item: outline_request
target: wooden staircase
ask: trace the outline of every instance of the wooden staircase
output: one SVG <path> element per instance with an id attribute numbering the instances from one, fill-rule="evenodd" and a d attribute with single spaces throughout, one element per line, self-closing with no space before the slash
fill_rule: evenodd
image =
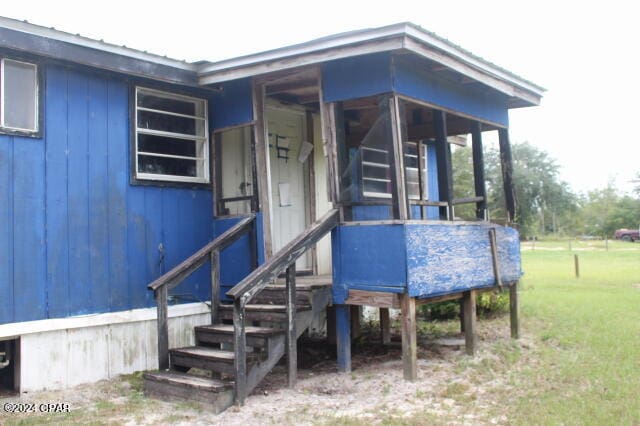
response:
<path id="1" fill-rule="evenodd" d="M 216 412 L 221 412 L 234 403 L 235 356 L 234 343 L 234 327 L 232 321 L 233 305 L 220 304 L 220 315 L 221 323 L 195 327 L 195 346 L 169 350 L 170 369 L 144 373 L 144 393 L 149 397 L 165 400 L 183 400 L 201 403 Z M 245 326 L 246 338 L 247 368 L 247 392 L 252 391 L 285 354 L 287 317 L 285 301 L 285 283 L 276 283 L 269 286 L 254 298 L 255 303 L 246 306 L 246 321 L 255 325 Z M 327 276 L 297 277 L 296 289 L 297 297 L 295 321 L 295 328 L 298 337 L 304 333 L 316 319 L 322 316 L 331 300 L 331 278 Z"/>

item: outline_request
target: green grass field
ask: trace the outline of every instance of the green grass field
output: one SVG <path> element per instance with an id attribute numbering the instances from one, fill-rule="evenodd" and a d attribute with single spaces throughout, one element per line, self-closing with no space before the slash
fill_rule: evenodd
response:
<path id="1" fill-rule="evenodd" d="M 521 322 L 526 335 L 531 336 L 535 342 L 537 359 L 531 360 L 516 377 L 520 393 L 508 416 L 513 423 L 534 424 L 640 424 L 640 243 L 608 242 L 608 251 L 605 242 L 572 242 L 558 242 L 537 242 L 534 248 L 530 243 L 523 244 L 522 253 L 525 276 L 521 283 Z M 580 264 L 580 279 L 574 276 L 574 257 L 577 253 Z"/>

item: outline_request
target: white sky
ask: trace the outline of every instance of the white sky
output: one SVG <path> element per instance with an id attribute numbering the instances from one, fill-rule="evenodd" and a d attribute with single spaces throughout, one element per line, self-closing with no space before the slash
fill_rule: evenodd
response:
<path id="1" fill-rule="evenodd" d="M 622 190 L 629 190 L 634 173 L 640 172 L 640 134 L 632 125 L 639 122 L 637 102 L 640 98 L 640 26 L 637 19 L 640 8 L 630 1 L 581 2 L 543 1 L 528 2 L 487 0 L 481 1 L 350 1 L 346 0 L 298 1 L 140 1 L 104 0 L 99 2 L 4 0 L 0 15 L 47 26 L 188 61 L 222 59 L 274 48 L 344 31 L 410 21 L 451 40 L 476 54 L 548 89 L 540 107 L 513 110 L 510 114 L 512 141 L 528 141 L 550 153 L 562 166 L 562 176 L 575 190 L 582 191 L 605 186 L 612 178 Z"/>

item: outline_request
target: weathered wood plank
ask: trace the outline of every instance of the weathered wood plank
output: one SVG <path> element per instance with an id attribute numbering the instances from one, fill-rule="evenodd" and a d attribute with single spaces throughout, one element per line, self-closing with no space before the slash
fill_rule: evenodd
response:
<path id="1" fill-rule="evenodd" d="M 391 342 L 390 329 L 390 317 L 388 308 L 380 308 L 379 311 L 380 320 L 381 334 L 381 340 L 383 345 L 387 345 Z"/>
<path id="2" fill-rule="evenodd" d="M 466 353 L 469 355 L 474 356 L 476 351 L 476 292 L 472 290 L 464 293 L 463 297 L 464 325 L 465 341 Z"/>
<path id="3" fill-rule="evenodd" d="M 158 364 L 161 371 L 169 368 L 169 352 L 168 329 L 168 291 L 167 286 L 162 286 L 155 291 L 157 309 L 157 324 L 158 346 Z"/>
<path id="4" fill-rule="evenodd" d="M 486 189 L 484 167 L 484 159 L 482 137 L 482 125 L 479 121 L 474 121 L 471 126 L 472 142 L 472 155 L 473 161 L 474 183 L 475 195 L 483 198 L 476 203 L 476 218 L 483 220 L 487 219 L 485 215 L 487 206 L 486 197 Z"/>
<path id="5" fill-rule="evenodd" d="M 271 231 L 270 184 L 270 180 L 269 157 L 264 100 L 264 86 L 253 81 L 253 114 L 255 121 L 254 131 L 255 149 L 255 162 L 257 182 L 257 186 L 258 210 L 262 213 L 263 223 L 263 236 L 264 242 L 265 258 L 268 259 L 273 255 L 273 247 Z"/>
<path id="6" fill-rule="evenodd" d="M 297 381 L 297 337 L 295 317 L 296 313 L 296 267 L 294 262 L 286 269 L 286 290 L 287 296 L 286 300 L 287 322 L 287 341 L 286 339 L 287 349 L 288 379 L 288 387 L 294 388 Z"/>
<path id="7" fill-rule="evenodd" d="M 452 220 L 453 210 L 453 182 L 451 152 L 450 146 L 447 140 L 447 133 L 446 112 L 439 110 L 433 110 L 433 122 L 436 138 L 436 151 L 438 175 L 438 184 L 440 201 L 448 202 L 446 208 L 440 208 L 440 216 L 448 220 Z"/>
<path id="8" fill-rule="evenodd" d="M 391 169 L 393 176 L 394 189 L 392 193 L 394 196 L 394 219 L 405 220 L 409 219 L 409 213 L 408 200 L 406 190 L 406 186 L 404 162 L 404 152 L 400 113 L 400 106 L 398 96 L 393 96 L 388 99 L 388 105 L 390 117 L 391 137 L 391 143 L 393 163 Z"/>
<path id="9" fill-rule="evenodd" d="M 220 255 L 219 250 L 215 249 L 210 252 L 211 276 L 211 324 L 217 324 L 219 320 L 218 318 L 220 298 Z"/>
<path id="10" fill-rule="evenodd" d="M 510 321 L 511 337 L 514 339 L 519 339 L 520 334 L 519 319 L 519 304 L 518 291 L 519 283 L 515 281 L 509 288 L 510 312 Z"/>
<path id="11" fill-rule="evenodd" d="M 416 300 L 407 294 L 402 294 L 401 299 L 402 331 L 402 350 L 403 372 L 404 380 L 413 381 L 417 380 L 417 340 L 416 317 Z"/>
<path id="12" fill-rule="evenodd" d="M 245 315 L 244 308 L 239 300 L 235 300 L 233 306 L 234 341 L 235 359 L 234 357 L 235 382 L 235 402 L 239 405 L 243 405 L 248 392 L 247 387 L 247 370 L 246 347 L 245 320 Z"/>
<path id="13" fill-rule="evenodd" d="M 495 284 L 500 288 L 502 287 L 502 281 L 500 272 L 498 252 L 497 243 L 496 232 L 495 228 L 490 228 L 489 233 L 490 247 L 492 259 L 492 263 L 495 280 Z"/>
<path id="14" fill-rule="evenodd" d="M 501 165 L 506 204 L 507 216 L 508 222 L 511 223 L 516 220 L 516 206 L 517 202 L 516 198 L 515 189 L 513 183 L 513 170 L 512 157 L 508 129 L 498 129 Z"/>
<path id="15" fill-rule="evenodd" d="M 400 299 L 398 294 L 385 292 L 380 292 L 360 290 L 350 289 L 348 295 L 348 297 L 345 301 L 346 304 L 354 305 L 369 306 L 384 308 L 393 308 L 400 309 Z"/>

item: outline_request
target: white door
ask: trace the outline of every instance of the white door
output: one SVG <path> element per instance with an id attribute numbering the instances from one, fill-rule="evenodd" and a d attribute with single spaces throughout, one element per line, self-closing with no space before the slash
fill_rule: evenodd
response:
<path id="1" fill-rule="evenodd" d="M 272 227 L 273 249 L 275 253 L 304 231 L 308 223 L 307 182 L 307 161 L 303 162 L 299 161 L 300 149 L 304 141 L 305 129 L 305 116 L 303 112 L 293 111 L 272 107 L 268 107 L 266 112 L 268 127 L 269 155 L 271 179 L 272 199 Z M 311 266 L 308 253 L 299 258 L 296 264 L 297 270 L 309 270 Z"/>

